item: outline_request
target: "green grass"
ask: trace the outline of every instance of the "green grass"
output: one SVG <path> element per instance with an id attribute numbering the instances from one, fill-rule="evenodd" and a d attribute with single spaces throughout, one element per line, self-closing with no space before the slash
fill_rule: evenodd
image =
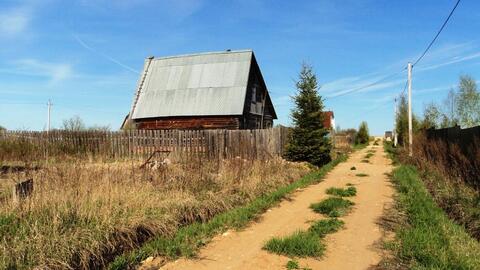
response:
<path id="1" fill-rule="evenodd" d="M 174 259 L 182 256 L 187 257 L 193 257 L 199 248 L 203 246 L 214 236 L 225 231 L 230 228 L 240 228 L 244 227 L 251 221 L 265 211 L 278 203 L 288 195 L 299 188 L 303 188 L 309 185 L 321 182 L 324 176 L 339 163 L 346 160 L 346 156 L 342 155 L 319 169 L 286 186 L 281 187 L 272 193 L 262 196 L 243 206 L 231 210 L 213 217 L 210 221 L 203 223 L 197 222 L 179 229 L 175 235 L 171 236 L 166 236 L 160 235 L 149 241 L 139 248 L 116 257 L 114 261 L 109 265 L 109 269 L 124 269 L 131 268 L 150 256 L 162 256 L 170 259 Z"/>
<path id="2" fill-rule="evenodd" d="M 410 269 L 480 269 L 480 243 L 469 236 L 465 229 L 452 221 L 446 215 L 435 203 L 422 182 L 416 169 L 412 166 L 401 165 L 393 171 L 393 181 L 398 192 L 397 202 L 399 207 L 405 214 L 407 223 L 397 229 L 396 234 L 396 240 L 388 245 L 394 252 L 396 259 L 400 261 Z"/>
<path id="3" fill-rule="evenodd" d="M 359 150 L 360 150 L 368 146 L 368 143 L 364 143 L 366 144 L 354 144 L 352 148 L 352 149 L 356 151 Z"/>
<path id="4" fill-rule="evenodd" d="M 348 200 L 342 198 L 336 197 L 330 197 L 318 203 L 315 203 L 310 206 L 315 212 L 320 213 L 326 215 L 330 217 L 339 217 L 345 215 L 351 208 L 354 204 L 354 203 Z"/>
<path id="5" fill-rule="evenodd" d="M 368 159 L 374 155 L 373 153 L 368 153 L 363 157 L 366 159 Z"/>
<path id="6" fill-rule="evenodd" d="M 324 254 L 325 248 L 325 244 L 321 242 L 319 236 L 309 231 L 298 231 L 290 235 L 285 237 L 277 238 L 272 238 L 265 244 L 264 249 L 276 254 L 294 257 L 319 257 Z"/>
<path id="7" fill-rule="evenodd" d="M 264 245 L 264 249 L 276 254 L 294 257 L 318 257 L 322 256 L 325 250 L 325 244 L 320 240 L 326 236 L 326 235 L 337 231 L 344 226 L 344 222 L 334 218 L 332 219 L 328 219 L 316 221 L 307 231 L 298 231 L 286 237 L 275 237 L 271 239 Z"/>
<path id="8" fill-rule="evenodd" d="M 356 188 L 351 186 L 345 189 L 343 188 L 338 188 L 332 187 L 328 189 L 327 189 L 326 193 L 330 195 L 333 195 L 343 197 L 348 197 L 355 196 L 357 192 Z"/>
<path id="9" fill-rule="evenodd" d="M 328 234 L 334 233 L 335 232 L 342 228 L 344 224 L 344 222 L 338 219 L 334 218 L 329 218 L 331 219 L 325 219 L 317 221 L 309 228 L 309 232 L 311 232 L 317 235 L 321 238 L 325 237 Z"/>
<path id="10" fill-rule="evenodd" d="M 353 166 L 349 169 L 352 170 L 356 170 L 356 168 L 357 167 Z"/>
<path id="11" fill-rule="evenodd" d="M 298 261 L 294 260 L 289 260 L 286 265 L 286 268 L 287 270 L 300 269 Z"/>
<path id="12" fill-rule="evenodd" d="M 359 173 L 355 175 L 358 177 L 366 177 L 370 175 L 363 173 Z"/>

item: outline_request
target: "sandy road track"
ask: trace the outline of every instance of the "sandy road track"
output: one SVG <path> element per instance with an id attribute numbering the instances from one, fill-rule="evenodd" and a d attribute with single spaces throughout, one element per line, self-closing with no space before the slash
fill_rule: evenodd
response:
<path id="1" fill-rule="evenodd" d="M 345 228 L 326 237 L 327 250 L 324 257 L 320 259 L 299 259 L 300 266 L 315 269 L 366 269 L 377 264 L 381 258 L 381 251 L 376 248 L 378 242 L 383 235 L 377 222 L 383 211 L 385 205 L 392 201 L 393 190 L 385 174 L 393 169 L 380 146 L 370 146 L 364 149 L 353 153 L 347 162 L 341 163 L 328 174 L 322 182 L 298 191 L 293 194 L 292 199 L 281 202 L 278 206 L 267 211 L 258 222 L 252 224 L 241 231 L 229 231 L 216 237 L 204 248 L 198 253 L 198 259 L 181 259 L 168 263 L 161 267 L 155 265 L 156 260 L 142 265 L 141 269 L 284 269 L 289 258 L 269 253 L 261 249 L 263 244 L 272 237 L 287 235 L 299 229 L 308 229 L 309 221 L 323 218 L 309 209 L 309 205 L 327 197 L 325 190 L 330 187 L 343 187 L 348 183 L 354 184 L 357 188 L 357 196 L 350 199 L 356 203 L 353 211 L 343 219 L 345 223 Z M 371 148 L 377 151 L 370 159 L 370 163 L 361 163 L 363 158 Z M 368 177 L 357 177 L 357 173 L 367 173 Z M 356 166 L 356 170 L 350 170 L 352 166 Z"/>

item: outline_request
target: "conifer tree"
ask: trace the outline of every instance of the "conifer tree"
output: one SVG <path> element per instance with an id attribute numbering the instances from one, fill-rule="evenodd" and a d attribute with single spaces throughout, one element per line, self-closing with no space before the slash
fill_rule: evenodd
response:
<path id="1" fill-rule="evenodd" d="M 321 97 L 318 93 L 318 88 L 317 79 L 311 66 L 303 64 L 299 75 L 299 79 L 296 83 L 297 93 L 293 98 L 295 106 L 291 113 L 293 123 L 293 127 L 290 140 L 286 150 L 286 158 L 293 161 L 306 161 L 317 166 L 321 166 L 327 163 L 331 160 L 330 154 L 331 148 L 330 140 L 327 136 L 330 132 L 323 126 L 323 102 Z"/>

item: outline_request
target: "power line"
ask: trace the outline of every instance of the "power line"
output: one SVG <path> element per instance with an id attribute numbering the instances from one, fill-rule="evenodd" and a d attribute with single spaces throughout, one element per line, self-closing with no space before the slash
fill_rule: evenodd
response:
<path id="1" fill-rule="evenodd" d="M 368 88 L 372 87 L 378 84 L 396 76 L 403 72 L 406 69 L 403 69 L 403 70 L 399 72 L 393 73 L 382 78 L 372 83 L 349 90 L 342 93 L 338 95 L 332 97 L 326 98 L 329 99 L 334 99 L 334 98 L 342 96 Z"/>
<path id="2" fill-rule="evenodd" d="M 414 66 L 423 58 L 434 43 L 448 22 L 455 10 L 459 4 L 461 0 L 457 0 L 456 4 L 455 5 L 446 19 L 437 33 L 433 39 L 422 54 L 414 63 L 412 66 L 412 67 Z"/>

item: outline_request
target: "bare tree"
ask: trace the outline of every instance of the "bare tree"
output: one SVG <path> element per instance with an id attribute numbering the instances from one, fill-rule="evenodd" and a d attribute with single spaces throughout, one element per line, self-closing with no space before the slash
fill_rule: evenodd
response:
<path id="1" fill-rule="evenodd" d="M 63 120 L 62 129 L 68 131 L 82 131 L 86 129 L 85 125 L 82 119 L 77 115 L 67 119 L 65 119 Z"/>

